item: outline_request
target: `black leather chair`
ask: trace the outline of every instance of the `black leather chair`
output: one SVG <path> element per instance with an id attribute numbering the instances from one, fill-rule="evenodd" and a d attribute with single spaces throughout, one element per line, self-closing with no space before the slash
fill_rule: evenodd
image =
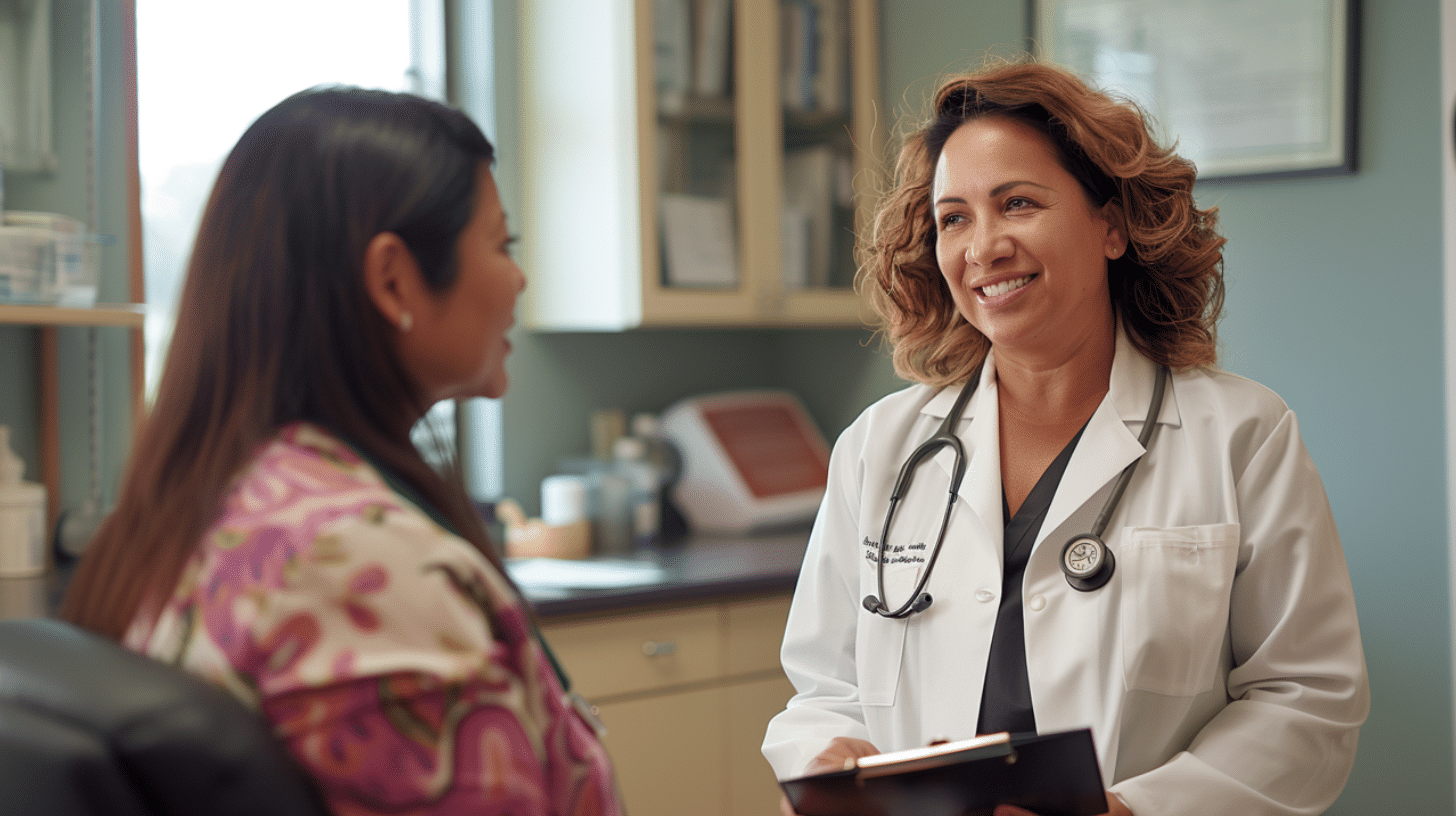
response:
<path id="1" fill-rule="evenodd" d="M 53 619 L 0 621 L 0 813 L 10 816 L 223 816 L 250 814 L 274 816 L 325 816 L 329 813 L 314 787 L 274 735 L 263 718 L 220 689 L 178 669 L 128 651 L 112 641 Z"/>

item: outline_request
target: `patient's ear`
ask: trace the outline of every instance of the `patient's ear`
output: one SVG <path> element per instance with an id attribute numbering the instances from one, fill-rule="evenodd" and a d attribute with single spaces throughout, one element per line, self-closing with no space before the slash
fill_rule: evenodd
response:
<path id="1" fill-rule="evenodd" d="M 404 331 L 408 331 L 415 315 L 419 312 L 418 300 L 424 288 L 421 272 L 412 252 L 400 237 L 392 232 L 382 232 L 372 238 L 365 249 L 363 265 L 364 283 L 370 299 L 388 322 Z"/>

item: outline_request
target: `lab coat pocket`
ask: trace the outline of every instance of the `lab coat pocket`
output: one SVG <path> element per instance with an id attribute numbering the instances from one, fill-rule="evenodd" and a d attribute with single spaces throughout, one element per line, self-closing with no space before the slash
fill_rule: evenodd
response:
<path id="1" fill-rule="evenodd" d="M 914 616 L 896 619 L 859 609 L 853 613 L 860 616 L 861 624 L 857 627 L 856 656 L 860 703 L 867 706 L 887 706 L 894 705 L 901 671 L 903 651 L 908 621 L 914 620 Z M 887 564 L 884 571 L 885 601 L 891 610 L 897 609 L 908 600 L 916 585 L 923 564 Z M 864 596 L 878 595 L 878 575 L 872 562 L 867 562 L 862 570 L 861 590 Z"/>
<path id="2" fill-rule="evenodd" d="M 1121 571 L 1121 648 L 1125 681 L 1128 688 L 1184 697 L 1211 689 L 1229 622 L 1231 588 L 1236 568 L 1240 527 L 1236 523 L 1174 528 L 1129 528 L 1117 556 Z"/>

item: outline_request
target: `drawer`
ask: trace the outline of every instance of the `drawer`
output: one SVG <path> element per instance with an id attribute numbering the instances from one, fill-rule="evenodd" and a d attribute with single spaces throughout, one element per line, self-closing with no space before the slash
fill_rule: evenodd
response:
<path id="1" fill-rule="evenodd" d="M 780 669 L 780 652 L 791 598 L 787 596 L 732 603 L 724 607 L 726 619 L 726 672 L 734 675 L 776 669 Z"/>
<path id="2" fill-rule="evenodd" d="M 720 659 L 721 641 L 718 610 L 711 608 L 645 613 L 602 620 L 548 624 L 543 627 L 543 634 L 571 678 L 574 690 L 591 700 L 625 693 L 645 691 L 672 685 L 715 679 L 723 673 Z"/>

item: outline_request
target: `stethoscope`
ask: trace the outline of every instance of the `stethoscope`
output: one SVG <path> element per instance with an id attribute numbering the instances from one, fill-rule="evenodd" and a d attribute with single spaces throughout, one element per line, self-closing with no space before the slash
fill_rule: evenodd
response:
<path id="1" fill-rule="evenodd" d="M 932 604 L 932 596 L 924 591 L 943 543 L 948 523 L 966 468 L 963 444 L 953 431 L 978 384 L 981 374 L 979 367 L 963 387 L 951 410 L 934 435 L 914 450 L 903 464 L 895 481 L 876 551 L 878 594 L 864 597 L 863 605 L 868 611 L 891 618 L 902 618 L 924 611 Z M 951 448 L 954 458 L 947 501 L 934 546 L 929 555 L 925 567 L 907 601 L 897 609 L 889 611 L 884 580 L 888 534 L 897 508 L 909 486 L 914 471 L 923 460 L 938 452 L 942 448 Z M 1101 537 L 1139 462 L 1141 457 L 1125 466 L 1089 533 L 1075 535 L 1063 546 L 1060 559 L 1061 568 L 1070 586 L 1082 592 L 1097 590 L 1109 581 L 1115 568 L 1114 556 Z M 1166 366 L 1159 365 L 1151 401 L 1138 440 L 1146 452 L 1156 425 L 1156 418 L 1161 409 L 1168 373 Z"/>

